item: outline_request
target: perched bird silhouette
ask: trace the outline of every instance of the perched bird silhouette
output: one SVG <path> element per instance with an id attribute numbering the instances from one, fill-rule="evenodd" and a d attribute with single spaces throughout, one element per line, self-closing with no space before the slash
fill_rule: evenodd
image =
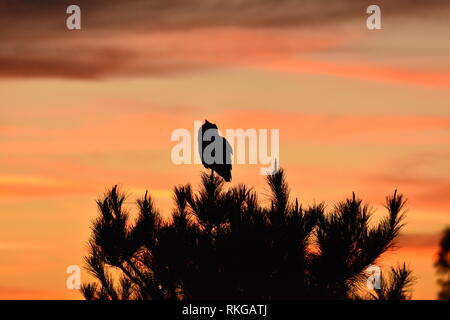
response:
<path id="1" fill-rule="evenodd" d="M 231 181 L 231 172 L 232 168 L 231 161 L 231 156 L 233 153 L 232 148 L 228 141 L 224 137 L 220 136 L 216 125 L 205 119 L 205 123 L 200 128 L 198 134 L 198 150 L 204 167 L 212 170 L 211 175 L 214 171 L 219 175 L 227 182 Z"/>

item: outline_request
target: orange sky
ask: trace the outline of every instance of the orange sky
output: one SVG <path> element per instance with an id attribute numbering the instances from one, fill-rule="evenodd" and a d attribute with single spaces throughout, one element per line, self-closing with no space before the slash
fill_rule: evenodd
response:
<path id="1" fill-rule="evenodd" d="M 324 200 L 329 205 L 350 195 L 352 190 L 383 213 L 381 205 L 385 196 L 397 188 L 409 198 L 407 223 L 400 250 L 382 259 L 383 267 L 407 261 L 418 278 L 413 298 L 434 299 L 438 290 L 432 265 L 439 233 L 450 221 L 450 43 L 448 39 L 450 5 L 438 1 L 381 1 L 383 30 L 366 30 L 365 1 L 356 5 L 349 1 L 319 6 L 313 1 L 259 1 L 233 0 L 218 8 L 204 0 L 193 0 L 190 4 L 164 5 L 162 1 L 133 1 L 125 8 L 117 1 L 91 3 L 82 0 L 82 31 L 65 30 L 65 7 L 43 0 L 41 5 L 22 2 L 3 5 L 0 17 L 0 214 L 0 299 L 45 298 L 57 299 L 82 298 L 79 293 L 65 289 L 68 265 L 83 265 L 91 220 L 96 216 L 95 200 L 106 188 L 118 183 L 131 193 L 131 200 L 149 189 L 163 214 L 168 214 L 171 206 L 171 189 L 176 184 L 198 184 L 201 165 L 174 165 L 170 159 L 172 130 L 179 128 L 193 129 L 193 121 L 207 119 L 218 124 L 219 128 L 280 128 L 280 165 L 286 169 L 292 191 L 305 205 Z M 259 174 L 259 165 L 233 166 L 233 183 L 246 182 L 265 194 L 264 177 Z"/>

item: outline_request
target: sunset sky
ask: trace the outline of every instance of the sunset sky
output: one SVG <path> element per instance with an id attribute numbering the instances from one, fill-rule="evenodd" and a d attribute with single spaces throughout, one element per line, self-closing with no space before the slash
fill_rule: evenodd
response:
<path id="1" fill-rule="evenodd" d="M 417 279 L 413 294 L 414 299 L 436 299 L 438 288 L 433 264 L 440 233 L 450 222 L 450 1 L 382 1 L 244 0 L 138 1 L 46 1 L 0 0 L 0 299 L 82 299 L 81 293 L 66 289 L 67 265 L 84 266 L 91 221 L 97 216 L 95 200 L 109 187 L 119 183 L 130 195 L 130 202 L 149 190 L 162 214 L 170 214 L 173 185 L 189 183 L 198 186 L 202 165 L 176 165 L 171 162 L 171 133 L 179 127 L 192 131 L 195 120 L 216 122 L 221 130 L 228 128 L 280 129 L 280 164 L 286 171 L 292 195 L 306 205 L 324 201 L 328 206 L 351 195 L 353 191 L 376 209 L 375 218 L 386 213 L 382 206 L 385 196 L 397 189 L 408 198 L 407 225 L 399 242 L 400 249 L 385 256 L 379 263 L 385 267 L 406 261 Z M 267 190 L 258 165 L 233 165 L 233 184 L 243 182 L 255 187 L 263 198 Z M 82 29 L 70 31 L 66 29 L 66 9 L 69 4 L 79 4 L 82 14 Z M 382 30 L 366 29 L 366 7 L 378 3 L 382 13 Z"/>

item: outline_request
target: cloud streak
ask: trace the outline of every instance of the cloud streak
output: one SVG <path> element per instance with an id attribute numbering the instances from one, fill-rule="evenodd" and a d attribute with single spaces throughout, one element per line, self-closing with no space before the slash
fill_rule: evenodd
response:
<path id="1" fill-rule="evenodd" d="M 365 36 L 362 27 L 351 31 L 341 26 L 356 19 L 364 20 L 365 8 L 371 3 L 349 1 L 278 0 L 184 1 L 127 1 L 126 7 L 121 1 L 102 1 L 77 1 L 82 8 L 83 30 L 73 32 L 65 29 L 65 9 L 68 4 L 57 1 L 5 1 L 0 18 L 0 77 L 94 79 L 121 76 L 156 76 L 176 74 L 208 68 L 218 68 L 230 66 L 251 67 L 288 72 L 302 72 L 379 81 L 395 82 L 434 87 L 450 87 L 449 73 L 399 70 L 366 65 L 341 64 L 330 61 L 299 59 L 299 55 L 333 49 L 350 50 L 355 41 Z M 447 1 L 427 1 L 403 0 L 399 1 L 381 1 L 383 12 L 387 17 L 438 11 L 450 7 Z"/>
<path id="2" fill-rule="evenodd" d="M 219 129 L 234 128 L 248 129 L 251 122 L 251 128 L 280 128 L 282 140 L 302 143 L 349 144 L 353 143 L 376 144 L 411 144 L 424 143 L 435 144 L 448 143 L 450 139 L 450 118 L 435 116 L 421 117 L 415 116 L 339 116 L 290 112 L 259 112 L 255 117 L 255 111 L 232 111 L 219 114 L 209 113 L 208 117 L 222 119 Z M 5 154 L 49 153 L 53 154 L 64 153 L 121 151 L 141 150 L 150 147 L 154 150 L 169 150 L 173 144 L 170 140 L 171 132 L 178 128 L 186 128 L 192 130 L 193 120 L 204 120 L 200 112 L 195 116 L 182 120 L 178 115 L 165 112 L 136 112 L 108 117 L 102 116 L 103 111 L 98 108 L 95 120 L 67 128 L 45 128 L 13 125 L 13 118 L 8 126 L 0 126 L 0 133 L 4 140 L 2 144 Z"/>

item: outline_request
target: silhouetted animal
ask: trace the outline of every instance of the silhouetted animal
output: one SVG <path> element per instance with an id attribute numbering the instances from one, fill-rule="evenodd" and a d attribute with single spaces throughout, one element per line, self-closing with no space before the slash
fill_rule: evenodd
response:
<path id="1" fill-rule="evenodd" d="M 231 163 L 232 147 L 224 137 L 220 136 L 216 125 L 206 120 L 205 122 L 200 128 L 198 134 L 198 149 L 202 163 L 206 168 L 216 172 L 218 174 L 227 182 L 231 181 L 231 173 L 232 167 Z"/>

